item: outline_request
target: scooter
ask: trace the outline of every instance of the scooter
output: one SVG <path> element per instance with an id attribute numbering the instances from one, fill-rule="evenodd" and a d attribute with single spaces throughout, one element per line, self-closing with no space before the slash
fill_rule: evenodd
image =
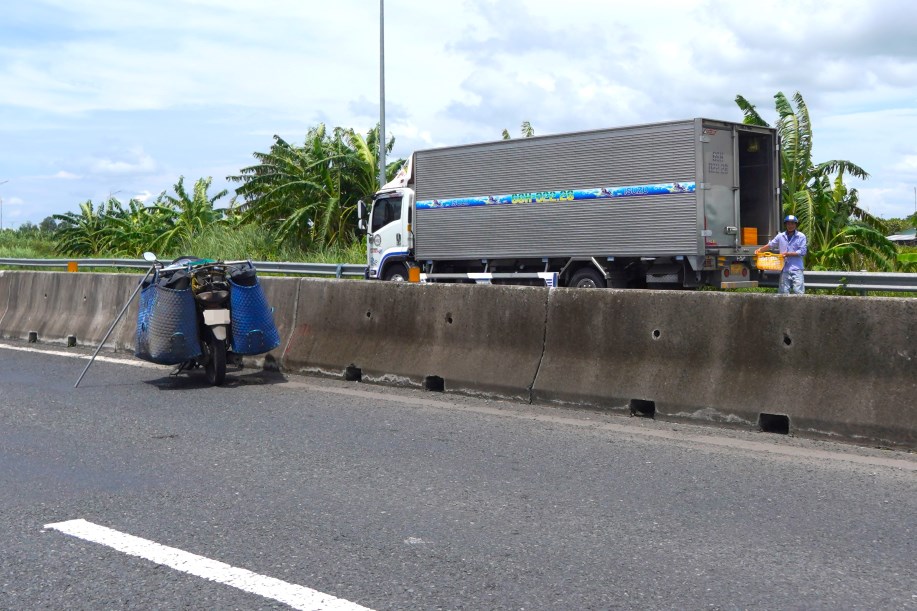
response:
<path id="1" fill-rule="evenodd" d="M 155 363 L 178 366 L 173 374 L 203 366 L 209 383 L 218 386 L 225 382 L 227 361 L 240 357 L 267 353 L 280 345 L 280 336 L 270 307 L 251 261 L 222 261 L 186 256 L 177 258 L 167 265 L 160 261 L 153 252 L 145 252 L 144 258 L 151 266 L 121 310 L 73 387 L 78 386 L 98 354 L 136 295 L 141 293 L 137 316 L 135 357 Z"/>
<path id="2" fill-rule="evenodd" d="M 217 386 L 224 384 L 226 374 L 227 354 L 232 350 L 229 330 L 232 321 L 230 301 L 229 266 L 242 264 L 246 261 L 230 262 L 222 262 L 192 257 L 181 257 L 172 261 L 169 267 L 164 267 L 163 271 L 177 267 L 181 270 L 186 270 L 190 280 L 191 289 L 197 308 L 200 337 L 201 355 L 181 363 L 173 374 L 200 366 L 204 368 L 209 384 Z"/>
<path id="3" fill-rule="evenodd" d="M 145 253 L 144 258 L 152 263 L 155 271 L 153 283 L 158 283 L 158 291 L 150 294 L 145 302 L 146 288 L 142 294 L 138 326 L 138 339 L 137 356 L 155 362 L 178 365 L 173 375 L 200 367 L 204 369 L 209 383 L 217 387 L 225 382 L 227 361 L 232 351 L 232 315 L 230 274 L 241 266 L 251 266 L 250 261 L 232 261 L 226 262 L 189 256 L 178 257 L 167 265 L 159 261 L 154 253 Z"/>

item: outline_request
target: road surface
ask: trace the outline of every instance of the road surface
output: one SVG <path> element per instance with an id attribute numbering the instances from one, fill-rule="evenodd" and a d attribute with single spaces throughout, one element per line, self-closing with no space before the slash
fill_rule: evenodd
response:
<path id="1" fill-rule="evenodd" d="M 0 608 L 7 609 L 528 609 L 917 609 L 917 458 L 916 454 L 759 433 L 653 421 L 593 411 L 524 405 L 408 389 L 251 371 L 230 371 L 227 387 L 208 388 L 202 374 L 171 377 L 169 371 L 122 356 L 94 364 L 78 389 L 72 387 L 86 363 L 86 350 L 0 341 Z"/>

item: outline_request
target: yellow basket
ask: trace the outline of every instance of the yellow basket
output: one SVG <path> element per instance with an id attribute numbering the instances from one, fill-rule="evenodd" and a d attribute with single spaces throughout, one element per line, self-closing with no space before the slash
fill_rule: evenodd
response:
<path id="1" fill-rule="evenodd" d="M 759 270 L 782 271 L 784 266 L 784 255 L 766 252 L 764 253 L 759 253 L 756 258 L 756 266 Z"/>

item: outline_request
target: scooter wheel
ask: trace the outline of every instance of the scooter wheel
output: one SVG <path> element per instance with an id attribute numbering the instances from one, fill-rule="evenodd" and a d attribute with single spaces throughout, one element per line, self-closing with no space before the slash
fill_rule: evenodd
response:
<path id="1" fill-rule="evenodd" d="M 214 386 L 219 386 L 224 383 L 226 374 L 226 362 L 227 358 L 225 342 L 215 338 L 211 338 L 207 341 L 209 349 L 209 357 L 205 369 L 208 382 Z"/>

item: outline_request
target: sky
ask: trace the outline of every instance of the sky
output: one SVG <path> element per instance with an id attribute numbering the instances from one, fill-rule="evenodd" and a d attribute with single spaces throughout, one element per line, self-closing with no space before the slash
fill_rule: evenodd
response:
<path id="1" fill-rule="evenodd" d="M 740 93 L 770 122 L 775 123 L 774 93 L 803 94 L 813 124 L 814 160 L 849 159 L 870 173 L 868 180 L 847 180 L 859 190 L 861 207 L 883 218 L 904 217 L 917 211 L 917 11 L 912 0 L 784 0 L 749 2 L 698 0 L 622 2 L 615 0 L 452 0 L 448 2 L 389 0 L 384 4 L 386 133 L 395 139 L 394 156 L 407 157 L 412 150 L 499 139 L 504 128 L 518 137 L 522 121 L 530 121 L 537 135 L 702 117 L 742 121 L 734 99 Z M 380 2 L 370 0 L 23 0 L 6 4 L 0 19 L 0 192 L 3 228 L 38 222 L 51 215 L 78 211 L 82 202 L 135 198 L 148 203 L 184 176 L 187 183 L 212 176 L 211 194 L 236 186 L 226 178 L 255 163 L 252 153 L 268 151 L 275 135 L 300 144 L 309 128 L 321 123 L 366 131 L 379 121 Z"/>

